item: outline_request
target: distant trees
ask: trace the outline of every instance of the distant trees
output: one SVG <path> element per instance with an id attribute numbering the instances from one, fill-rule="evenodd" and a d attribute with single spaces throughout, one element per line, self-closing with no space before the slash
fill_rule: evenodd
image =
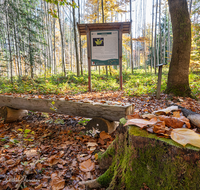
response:
<path id="1" fill-rule="evenodd" d="M 29 0 L 31 1 L 24 0 L 20 1 L 4 0 L 2 4 L 0 4 L 0 15 L 1 19 L 0 20 L 1 29 L 3 37 L 1 39 L 1 48 L 0 46 L 1 54 L 1 65 L 6 65 L 3 71 L 7 71 L 8 75 L 11 79 L 11 82 L 14 73 L 20 77 L 22 74 L 26 74 L 30 73 L 31 77 L 35 76 L 34 75 L 34 68 L 40 65 L 40 55 L 41 47 L 38 45 L 44 43 L 44 38 L 43 40 L 42 33 L 43 27 L 41 17 L 41 11 L 36 8 L 38 5 L 38 1 Z"/>

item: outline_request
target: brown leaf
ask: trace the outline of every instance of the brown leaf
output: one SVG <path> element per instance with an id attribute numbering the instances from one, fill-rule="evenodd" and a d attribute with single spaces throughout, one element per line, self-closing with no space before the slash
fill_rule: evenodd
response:
<path id="1" fill-rule="evenodd" d="M 41 184 L 36 187 L 34 189 L 38 190 L 42 189 L 43 185 L 44 184 Z"/>
<path id="2" fill-rule="evenodd" d="M 185 123 L 184 119 L 182 118 L 183 116 L 179 118 L 172 117 L 166 116 L 161 116 L 163 115 L 159 116 L 159 118 L 161 121 L 165 121 L 166 126 L 174 128 L 182 128 L 184 123 Z"/>
<path id="3" fill-rule="evenodd" d="M 91 159 L 89 159 L 83 162 L 79 165 L 80 170 L 84 172 L 88 172 L 94 170 L 95 166 L 94 162 L 91 161 Z"/>
<path id="4" fill-rule="evenodd" d="M 148 125 L 153 125 L 157 122 L 157 118 L 156 117 L 154 118 L 150 119 L 152 120 L 138 119 L 132 119 L 128 120 L 126 124 L 124 126 L 130 125 L 134 125 L 139 127 L 142 128 Z"/>
<path id="5" fill-rule="evenodd" d="M 103 130 L 100 134 L 100 138 L 103 140 L 110 138 L 112 137 L 107 133 L 104 131 Z"/>
<path id="6" fill-rule="evenodd" d="M 41 170 L 43 166 L 41 163 L 37 163 L 37 169 Z"/>
<path id="7" fill-rule="evenodd" d="M 180 111 L 174 111 L 173 113 L 173 117 L 180 118 Z"/>
<path id="8" fill-rule="evenodd" d="M 153 131 L 155 133 L 161 134 L 165 133 L 165 122 L 163 121 L 159 121 L 161 122 L 157 122 L 154 126 Z"/>
<path id="9" fill-rule="evenodd" d="M 61 164 L 62 162 L 63 161 L 59 158 L 58 157 L 57 155 L 55 155 L 51 156 L 48 160 L 48 161 L 50 165 L 51 166 L 56 164 L 60 162 Z"/>
<path id="10" fill-rule="evenodd" d="M 65 184 L 65 180 L 64 179 L 57 176 L 57 173 L 53 173 L 52 175 L 51 173 L 51 184 L 52 190 L 60 190 L 64 188 Z"/>
<path id="11" fill-rule="evenodd" d="M 29 149 L 31 150 L 26 150 L 25 153 L 28 158 L 31 157 L 37 156 L 37 149 Z"/>
<path id="12" fill-rule="evenodd" d="M 128 115 L 127 117 L 128 121 L 130 119 L 137 119 L 135 118 L 141 119 L 139 112 L 135 112 L 131 115 Z"/>

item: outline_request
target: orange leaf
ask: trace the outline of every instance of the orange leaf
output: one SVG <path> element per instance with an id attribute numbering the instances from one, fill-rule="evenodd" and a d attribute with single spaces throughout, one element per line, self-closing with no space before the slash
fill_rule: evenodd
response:
<path id="1" fill-rule="evenodd" d="M 91 159 L 89 159 L 81 163 L 79 167 L 81 171 L 86 172 L 88 172 L 94 170 L 95 166 L 94 162 L 91 161 Z"/>
<path id="2" fill-rule="evenodd" d="M 148 125 L 153 125 L 157 122 L 157 118 L 156 117 L 154 118 L 150 119 L 152 120 L 138 119 L 132 119 L 128 120 L 126 124 L 124 126 L 130 125 L 134 125 L 139 127 L 142 128 Z"/>
<path id="3" fill-rule="evenodd" d="M 185 128 L 176 128 L 178 129 L 173 129 L 171 133 L 171 138 L 175 141 L 184 146 L 187 144 L 191 144 L 192 145 L 200 148 L 200 135 L 194 132 L 193 130 Z"/>
<path id="4" fill-rule="evenodd" d="M 154 133 L 160 133 L 158 134 L 162 133 L 161 134 L 165 133 L 165 122 L 163 121 L 159 121 L 161 122 L 158 122 L 155 124 L 153 129 Z"/>
<path id="5" fill-rule="evenodd" d="M 136 118 L 140 119 L 141 118 L 139 114 L 139 112 L 136 112 L 131 115 L 128 115 L 127 117 L 128 121 L 130 119 L 136 119 Z"/>
<path id="6" fill-rule="evenodd" d="M 42 99 L 42 96 L 40 95 L 39 94 L 38 98 Z"/>
<path id="7" fill-rule="evenodd" d="M 104 131 L 103 130 L 100 134 L 100 138 L 103 140 L 110 138 L 112 137 L 107 133 Z"/>
<path id="8" fill-rule="evenodd" d="M 186 121 L 187 122 L 183 121 L 188 118 L 181 118 L 183 117 L 178 118 L 165 116 L 159 116 L 159 118 L 161 121 L 165 121 L 166 126 L 174 128 L 182 128 L 184 123 L 188 122 Z M 187 127 L 190 128 L 190 127 L 191 126 Z"/>

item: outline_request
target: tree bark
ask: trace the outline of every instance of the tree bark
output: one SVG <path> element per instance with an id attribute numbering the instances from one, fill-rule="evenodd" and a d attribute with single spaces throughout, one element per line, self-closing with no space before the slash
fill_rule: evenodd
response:
<path id="1" fill-rule="evenodd" d="M 77 38 L 76 27 L 75 22 L 76 24 L 75 15 L 75 8 L 73 8 L 73 23 L 74 37 L 75 46 L 76 56 L 76 60 L 77 72 L 77 76 L 81 75 L 80 74 L 79 63 L 78 51 Z M 73 0 L 72 0 L 72 4 L 73 2 Z"/>
<path id="2" fill-rule="evenodd" d="M 61 18 L 59 17 L 61 17 L 59 4 L 57 4 L 57 8 L 59 20 L 60 31 L 61 41 L 61 45 L 62 51 L 61 49 L 62 55 L 62 70 L 64 74 L 64 76 L 66 76 L 65 61 L 64 56 L 65 58 L 64 53 L 65 53 L 64 48 L 64 40 L 62 28 L 61 23 Z"/>
<path id="3" fill-rule="evenodd" d="M 168 93 L 172 93 L 179 96 L 191 96 L 191 91 L 189 85 L 189 78 L 188 80 L 189 72 L 190 53 L 191 51 L 191 23 L 186 0 L 169 0 L 168 3 L 171 17 L 173 34 L 173 42 L 172 59 L 170 65 L 168 76 L 168 79 L 166 92 Z"/>
<path id="4" fill-rule="evenodd" d="M 83 68 L 82 55 L 82 48 L 81 39 L 81 35 L 79 35 L 79 45 L 80 57 L 80 61 L 81 71 L 81 75 L 83 75 Z M 79 21 L 78 21 L 80 25 L 80 4 L 79 0 L 78 0 L 78 4 L 79 8 L 78 9 Z"/>
<path id="5" fill-rule="evenodd" d="M 154 33 L 155 31 L 154 38 L 154 63 L 155 75 L 156 73 L 156 61 L 158 58 L 156 55 L 157 50 L 156 52 L 157 46 L 157 12 L 158 4 L 158 0 L 156 0 L 156 4 L 155 19 L 155 29 Z"/>

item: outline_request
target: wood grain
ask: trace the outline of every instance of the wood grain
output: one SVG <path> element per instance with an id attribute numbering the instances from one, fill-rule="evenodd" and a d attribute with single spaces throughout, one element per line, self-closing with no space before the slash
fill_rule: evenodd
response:
<path id="1" fill-rule="evenodd" d="M 69 101 L 63 99 L 55 100 L 46 99 L 32 98 L 34 99 L 26 98 L 0 95 L 0 107 L 6 106 L 9 107 L 16 109 L 22 109 L 34 111 L 47 112 L 55 112 L 54 110 L 50 109 L 52 106 L 51 104 L 53 100 L 55 102 L 54 106 L 57 108 L 56 113 L 66 114 L 68 115 L 75 116 L 86 117 L 90 118 L 99 117 L 112 121 L 119 121 L 120 118 L 125 117 L 133 113 L 133 106 L 130 104 L 124 106 L 116 105 L 110 105 L 98 103 L 88 103 Z"/>

